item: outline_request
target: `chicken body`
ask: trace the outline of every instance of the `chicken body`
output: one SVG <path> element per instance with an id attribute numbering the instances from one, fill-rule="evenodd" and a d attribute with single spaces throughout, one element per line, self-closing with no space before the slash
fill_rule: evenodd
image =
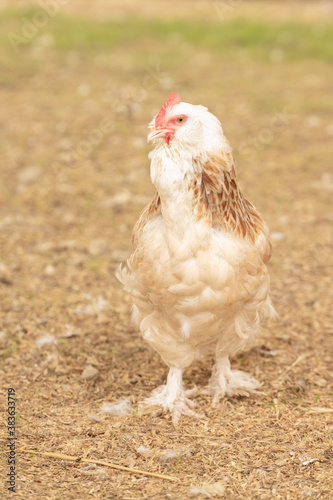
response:
<path id="1" fill-rule="evenodd" d="M 133 298 L 133 319 L 143 336 L 160 355 L 170 369 L 166 386 L 155 391 L 146 404 L 159 404 L 173 412 L 173 421 L 176 425 L 181 414 L 197 416 L 193 410 L 194 404 L 182 386 L 182 373 L 195 359 L 212 350 L 216 352 L 216 362 L 211 379 L 205 391 L 212 396 L 215 403 L 223 395 L 247 394 L 258 387 L 257 382 L 242 372 L 231 371 L 229 356 L 242 349 L 259 332 L 261 318 L 275 314 L 269 296 L 269 277 L 265 263 L 270 255 L 270 243 L 266 227 L 254 206 L 244 199 L 238 188 L 231 149 L 224 136 L 219 121 L 203 107 L 179 102 L 168 107 L 168 100 L 164 106 L 172 121 L 173 117 L 186 116 L 186 123 L 172 134 L 169 127 L 155 127 L 152 133 L 155 148 L 151 155 L 151 178 L 157 192 L 151 203 L 143 212 L 134 229 L 134 251 L 127 263 L 127 268 L 120 270 L 118 276 Z M 159 129 L 169 131 L 168 141 Z"/>

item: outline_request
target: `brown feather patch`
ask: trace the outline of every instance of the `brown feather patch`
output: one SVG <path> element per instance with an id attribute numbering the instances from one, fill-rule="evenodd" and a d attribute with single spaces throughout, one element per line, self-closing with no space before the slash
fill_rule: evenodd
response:
<path id="1" fill-rule="evenodd" d="M 221 153 L 221 156 L 214 156 L 201 163 L 203 185 L 204 185 L 209 208 L 212 214 L 212 221 L 213 227 L 231 231 L 241 238 L 248 239 L 253 242 L 259 234 L 264 231 L 264 225 L 262 217 L 252 204 L 244 198 L 238 186 L 233 157 L 231 153 Z"/>

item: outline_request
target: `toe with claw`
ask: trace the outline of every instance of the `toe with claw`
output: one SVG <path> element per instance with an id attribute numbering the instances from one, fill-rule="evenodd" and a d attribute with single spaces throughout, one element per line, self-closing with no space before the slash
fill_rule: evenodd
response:
<path id="1" fill-rule="evenodd" d="M 244 372 L 237 370 L 231 370 L 229 359 L 224 357 L 217 361 L 213 369 L 212 376 L 207 386 L 202 389 L 200 393 L 212 396 L 212 403 L 217 404 L 219 400 L 225 396 L 231 397 L 240 396 L 244 396 L 248 397 L 252 394 L 265 394 L 257 390 L 261 384 Z"/>
<path id="2" fill-rule="evenodd" d="M 151 396 L 140 403 L 140 404 L 148 407 L 161 406 L 164 410 L 169 410 L 172 416 L 172 422 L 175 428 L 178 424 L 181 416 L 183 415 L 198 419 L 202 419 L 204 417 L 194 411 L 196 405 L 190 398 L 194 397 L 198 391 L 196 387 L 188 391 L 184 391 L 181 380 L 181 373 L 176 369 L 170 369 L 166 386 L 160 386 L 152 392 Z"/>

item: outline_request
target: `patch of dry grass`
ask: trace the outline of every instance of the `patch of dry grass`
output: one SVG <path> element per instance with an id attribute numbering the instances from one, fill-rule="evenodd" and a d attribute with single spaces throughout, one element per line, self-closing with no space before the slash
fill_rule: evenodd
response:
<path id="1" fill-rule="evenodd" d="M 189 498 L 196 490 L 190 486 L 218 482 L 217 492 L 227 498 L 332 498 L 332 463 L 333 434 L 332 415 L 332 202 L 332 67 L 323 61 L 305 59 L 292 63 L 273 55 L 270 60 L 224 58 L 203 45 L 197 48 L 170 38 L 165 47 L 133 43 L 115 47 L 111 52 L 73 49 L 62 53 L 50 45 L 47 33 L 26 49 L 25 58 L 2 58 L 3 68 L 11 68 L 1 85 L 0 106 L 1 147 L 0 274 L 1 412 L 5 424 L 7 388 L 13 386 L 17 395 L 17 434 L 19 447 L 107 462 L 173 476 L 179 480 L 175 483 L 81 463 L 18 453 L 17 498 L 39 498 L 44 490 L 50 499 L 105 498 Z M 270 264 L 273 299 L 280 316 L 277 322 L 266 327 L 257 345 L 234 360 L 234 367 L 243 369 L 262 381 L 266 397 L 228 399 L 212 408 L 209 398 L 197 397 L 199 411 L 208 417 L 203 423 L 184 419 L 176 432 L 167 414 L 138 415 L 137 403 L 166 378 L 166 368 L 129 324 L 129 300 L 114 277 L 115 268 L 130 252 L 131 229 L 140 211 L 152 195 L 147 159 L 146 126 L 170 89 L 178 91 L 187 102 L 206 104 L 221 120 L 234 149 L 243 192 L 264 214 L 274 235 L 274 254 Z M 203 386 L 207 380 L 213 359 L 193 365 L 185 374 L 185 384 Z M 103 403 L 130 398 L 132 413 L 115 417 L 102 411 Z M 80 375 L 89 364 L 98 370 L 97 380 L 83 380 Z M 1 425 L 2 449 L 6 446 L 7 428 Z M 11 498 L 2 480 L 2 498 Z M 178 52 L 174 59 L 167 56 L 168 49 Z M 9 466 L 1 461 L 3 478 Z"/>

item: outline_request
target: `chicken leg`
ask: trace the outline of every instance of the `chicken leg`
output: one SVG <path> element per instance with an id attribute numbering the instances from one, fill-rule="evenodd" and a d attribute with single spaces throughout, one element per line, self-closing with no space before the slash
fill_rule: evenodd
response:
<path id="1" fill-rule="evenodd" d="M 231 370 L 229 357 L 225 355 L 221 356 L 217 356 L 216 362 L 213 368 L 211 377 L 208 384 L 201 392 L 208 395 L 212 396 L 212 401 L 214 404 L 219 402 L 220 399 L 226 395 L 229 396 L 248 396 L 252 393 L 257 393 L 256 389 L 259 387 L 260 383 L 242 371 L 236 370 Z"/>
<path id="2" fill-rule="evenodd" d="M 161 406 L 165 409 L 168 409 L 172 415 L 172 422 L 174 426 L 177 426 L 181 415 L 185 415 L 196 418 L 203 418 L 193 410 L 196 404 L 188 398 L 195 396 L 197 392 L 197 387 L 188 391 L 184 391 L 182 380 L 183 369 L 172 367 L 169 371 L 166 384 L 159 387 L 154 390 L 149 398 L 145 399 L 141 404 L 152 406 Z"/>

